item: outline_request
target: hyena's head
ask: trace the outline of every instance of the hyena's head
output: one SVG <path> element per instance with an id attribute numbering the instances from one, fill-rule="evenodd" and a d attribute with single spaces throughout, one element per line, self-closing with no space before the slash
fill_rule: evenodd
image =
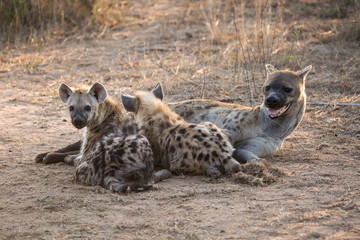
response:
<path id="1" fill-rule="evenodd" d="M 311 65 L 297 72 L 290 71 L 286 70 L 278 70 L 270 64 L 266 64 L 267 75 L 267 80 L 263 87 L 263 92 L 265 96 L 264 103 L 263 103 L 267 108 L 268 116 L 273 119 L 277 118 L 293 111 L 300 107 L 298 103 L 304 104 L 306 95 L 305 94 L 305 80 L 307 75 L 312 68 Z"/>
<path id="2" fill-rule="evenodd" d="M 151 117 L 155 118 L 155 112 L 160 112 L 167 111 L 167 109 L 161 101 L 163 98 L 163 90 L 159 82 L 154 89 L 150 92 L 136 92 L 134 97 L 126 95 L 122 93 L 121 95 L 122 103 L 124 107 L 127 111 L 135 113 L 136 118 L 138 123 L 143 120 Z M 139 126 L 143 124 L 139 124 Z"/>
<path id="3" fill-rule="evenodd" d="M 86 126 L 92 119 L 97 113 L 98 105 L 104 101 L 107 96 L 107 92 L 104 86 L 100 83 L 96 83 L 88 90 L 72 90 L 69 86 L 63 83 L 59 87 L 59 96 L 63 102 L 67 103 L 68 108 L 71 118 L 72 123 L 76 128 L 80 129 Z"/>

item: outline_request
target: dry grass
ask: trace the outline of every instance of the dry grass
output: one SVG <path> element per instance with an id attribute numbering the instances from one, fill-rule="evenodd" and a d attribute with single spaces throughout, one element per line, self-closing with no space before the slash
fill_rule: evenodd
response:
<path id="1" fill-rule="evenodd" d="M 26 32 L 17 37 L 25 39 L 24 44 L 7 44 L 0 53 L 0 113 L 2 134 L 0 138 L 0 180 L 4 197 L 0 201 L 3 221 L 0 230 L 4 238 L 13 239 L 33 238 L 37 239 L 98 238 L 117 239 L 121 238 L 172 239 L 236 239 L 297 238 L 302 239 L 325 238 L 334 239 L 359 238 L 359 198 L 360 108 L 356 106 L 339 106 L 337 103 L 351 102 L 360 103 L 359 66 L 359 42 L 344 36 L 346 23 L 353 17 L 350 4 L 346 9 L 346 16 L 327 15 L 333 1 L 298 0 L 288 1 L 210 1 L 140 0 L 123 2 L 113 1 L 117 6 L 109 10 L 119 13 L 113 22 L 107 17 L 99 20 L 98 29 L 88 26 L 85 20 L 83 29 L 78 28 L 63 35 L 43 35 L 37 29 L 37 36 L 45 38 L 43 44 L 31 43 Z M 306 91 L 309 101 L 335 103 L 329 106 L 309 105 L 301 124 L 284 143 L 283 148 L 273 157 L 267 159 L 274 169 L 267 170 L 260 165 L 247 165 L 249 173 L 257 173 L 265 187 L 257 187 L 235 183 L 226 177 L 218 183 L 206 182 L 202 176 L 178 176 L 161 183 L 157 189 L 143 194 L 117 195 L 102 189 L 74 184 L 71 179 L 73 168 L 65 165 L 40 165 L 33 163 L 36 154 L 62 147 L 79 139 L 83 133 L 73 129 L 64 105 L 58 98 L 57 87 L 63 81 L 73 86 L 90 85 L 97 81 L 106 85 L 110 95 L 118 96 L 121 90 L 129 94 L 137 90 L 150 90 L 159 80 L 163 84 L 166 101 L 179 100 L 202 97 L 230 101 L 245 105 L 261 103 L 260 88 L 265 77 L 263 62 L 268 62 L 280 68 L 296 69 L 312 64 L 313 68 L 307 80 Z M 280 174 L 276 168 L 286 169 L 290 176 L 275 178 Z"/>

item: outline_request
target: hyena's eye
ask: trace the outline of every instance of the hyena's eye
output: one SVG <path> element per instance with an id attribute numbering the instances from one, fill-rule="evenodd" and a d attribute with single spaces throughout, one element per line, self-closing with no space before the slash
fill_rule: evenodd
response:
<path id="1" fill-rule="evenodd" d="M 290 93 L 292 92 L 292 89 L 287 87 L 285 87 L 284 90 L 285 92 Z"/>
<path id="2" fill-rule="evenodd" d="M 271 87 L 272 86 L 266 86 L 265 89 L 265 91 L 269 91 Z"/>
<path id="3" fill-rule="evenodd" d="M 75 110 L 74 109 L 74 106 L 70 106 L 69 109 L 71 111 Z"/>
<path id="4" fill-rule="evenodd" d="M 91 111 L 91 106 L 87 105 L 86 107 L 85 105 L 85 109 L 84 107 L 85 111 Z"/>

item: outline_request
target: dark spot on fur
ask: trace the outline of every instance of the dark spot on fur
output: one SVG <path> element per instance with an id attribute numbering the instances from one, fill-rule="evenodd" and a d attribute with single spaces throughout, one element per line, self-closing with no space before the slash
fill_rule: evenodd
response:
<path id="1" fill-rule="evenodd" d="M 173 146 L 170 147 L 170 152 L 175 152 L 175 147 Z"/>
<path id="2" fill-rule="evenodd" d="M 135 163 L 135 159 L 131 157 L 128 157 L 128 158 L 131 162 Z"/>
<path id="3" fill-rule="evenodd" d="M 204 158 L 204 159 L 207 163 L 209 160 L 209 156 L 210 158 L 209 154 L 206 154 Z"/>
<path id="4" fill-rule="evenodd" d="M 192 124 L 188 127 L 191 128 L 195 128 L 197 126 L 194 124 Z"/>
<path id="5" fill-rule="evenodd" d="M 241 113 L 242 112 L 238 112 L 235 118 L 238 119 L 240 117 Z"/>
<path id="6" fill-rule="evenodd" d="M 227 121 L 226 117 L 222 123 L 223 124 L 225 124 Z"/>
<path id="7" fill-rule="evenodd" d="M 249 113 L 248 112 L 244 112 L 243 115 L 243 116 L 247 116 Z"/>
<path id="8" fill-rule="evenodd" d="M 184 168 L 186 165 L 185 161 L 182 161 L 181 163 L 181 167 Z"/>
<path id="9" fill-rule="evenodd" d="M 188 152 L 185 152 L 183 156 L 184 159 L 187 159 L 188 155 Z"/>
<path id="10" fill-rule="evenodd" d="M 203 157 L 203 153 L 200 153 L 197 158 L 198 161 L 201 161 Z"/>
<path id="11" fill-rule="evenodd" d="M 177 125 L 176 127 L 171 129 L 169 133 L 172 134 L 176 131 L 177 128 L 179 128 L 180 125 Z"/>
<path id="12" fill-rule="evenodd" d="M 196 158 L 197 154 L 194 152 L 192 154 L 194 161 Z"/>
<path id="13" fill-rule="evenodd" d="M 246 119 L 242 118 L 241 117 L 240 122 L 244 122 L 244 120 Z"/>
<path id="14" fill-rule="evenodd" d="M 211 146 L 208 142 L 204 141 L 203 144 L 206 148 L 210 148 Z"/>
<path id="15" fill-rule="evenodd" d="M 181 134 L 185 134 L 186 133 L 186 129 L 184 128 L 182 129 L 180 129 L 179 132 Z"/>
<path id="16" fill-rule="evenodd" d="M 118 157 L 122 157 L 123 156 L 125 152 L 124 149 L 121 148 L 121 149 L 116 150 L 114 154 Z"/>
<path id="17" fill-rule="evenodd" d="M 216 106 L 217 105 L 209 105 L 204 107 L 205 109 L 209 109 Z"/>
<path id="18" fill-rule="evenodd" d="M 175 139 L 178 141 L 181 141 L 181 136 L 179 136 Z"/>
<path id="19" fill-rule="evenodd" d="M 211 130 L 209 131 L 213 132 L 217 132 L 217 129 L 215 128 L 211 128 Z"/>
<path id="20" fill-rule="evenodd" d="M 137 142 L 135 141 L 133 141 L 131 142 L 129 147 L 132 148 L 136 148 L 137 146 Z"/>
<path id="21" fill-rule="evenodd" d="M 194 135 L 193 138 L 198 140 L 198 141 L 202 142 L 204 140 L 198 135 Z"/>
<path id="22" fill-rule="evenodd" d="M 165 123 L 161 123 L 160 126 L 161 130 L 167 129 L 167 128 L 171 127 L 170 123 L 166 122 Z"/>
<path id="23" fill-rule="evenodd" d="M 219 157 L 218 153 L 216 151 L 212 151 L 213 158 L 214 157 L 216 158 Z"/>
<path id="24" fill-rule="evenodd" d="M 113 139 L 109 139 L 107 142 L 108 145 L 111 145 L 113 143 Z"/>
<path id="25" fill-rule="evenodd" d="M 187 117 L 191 116 L 194 112 L 190 110 L 191 111 L 185 112 L 185 117 Z"/>
<path id="26" fill-rule="evenodd" d="M 179 143 L 178 147 L 179 147 L 181 150 L 183 146 L 182 143 Z"/>
<path id="27" fill-rule="evenodd" d="M 138 151 L 134 148 L 132 148 L 131 151 L 131 153 L 136 153 Z"/>
<path id="28" fill-rule="evenodd" d="M 219 140 L 223 140 L 223 138 L 219 132 L 216 136 L 217 136 Z"/>

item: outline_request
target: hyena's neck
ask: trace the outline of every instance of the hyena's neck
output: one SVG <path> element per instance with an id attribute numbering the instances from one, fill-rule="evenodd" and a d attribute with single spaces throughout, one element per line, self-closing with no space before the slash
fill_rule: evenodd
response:
<path id="1" fill-rule="evenodd" d="M 87 128 L 88 131 L 92 131 L 106 127 L 106 125 L 110 122 L 114 120 L 117 121 L 121 121 L 126 119 L 127 115 L 124 111 L 120 104 L 109 98 L 107 98 L 104 102 L 99 104 L 97 110 L 94 114 L 90 122 L 88 123 Z"/>
<path id="2" fill-rule="evenodd" d="M 178 115 L 170 110 L 167 105 L 161 104 L 151 111 L 150 111 L 143 115 L 139 127 L 141 127 L 142 133 L 149 139 L 150 143 L 155 144 L 161 145 L 163 143 L 161 142 L 162 136 L 168 129 L 172 128 L 180 123 L 183 119 Z"/>
<path id="3" fill-rule="evenodd" d="M 127 115 L 119 104 L 111 99 L 107 98 L 104 102 L 99 104 L 98 108 L 93 117 L 85 129 L 84 138 L 82 149 L 83 152 L 90 151 L 101 138 L 104 133 L 109 132 L 108 130 L 114 128 L 118 128 L 124 122 L 128 122 L 128 117 Z"/>

